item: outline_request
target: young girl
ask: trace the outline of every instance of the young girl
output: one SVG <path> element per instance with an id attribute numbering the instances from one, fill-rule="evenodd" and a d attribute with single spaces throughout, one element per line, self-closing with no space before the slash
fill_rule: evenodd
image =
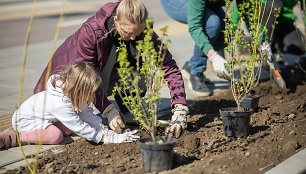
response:
<path id="1" fill-rule="evenodd" d="M 21 143 L 27 143 L 58 144 L 63 141 L 63 137 L 69 135 L 73 132 L 78 135 L 88 140 L 98 143 L 102 142 L 107 143 L 113 143 L 130 142 L 135 140 L 140 137 L 134 135 L 137 131 L 127 132 L 121 134 L 117 134 L 113 131 L 109 130 L 107 126 L 103 125 L 101 117 L 94 115 L 91 107 L 95 101 L 95 93 L 99 87 L 102 81 L 96 70 L 90 63 L 84 62 L 78 62 L 68 66 L 65 70 L 58 74 L 52 75 L 49 79 L 45 90 L 30 97 L 14 112 L 12 119 L 12 124 L 15 131 L 19 133 Z M 6 130 L 0 134 L 0 148 L 14 146 L 16 145 L 16 139 L 14 136 L 15 132 L 10 130 Z"/>
<path id="2" fill-rule="evenodd" d="M 74 62 L 81 61 L 87 61 L 92 63 L 101 73 L 103 81 L 103 92 L 97 91 L 96 96 L 95 107 L 99 110 L 103 117 L 107 118 L 110 128 L 114 130 L 119 134 L 122 130 L 124 121 L 119 116 L 126 111 L 122 104 L 119 97 L 115 95 L 115 99 L 120 108 L 120 112 L 107 98 L 111 94 L 112 88 L 119 78 L 116 72 L 116 56 L 117 58 L 116 48 L 118 45 L 118 39 L 123 36 L 128 49 L 129 59 L 129 63 L 136 65 L 134 57 L 137 53 L 135 48 L 138 40 L 142 40 L 145 35 L 142 34 L 145 28 L 145 23 L 148 16 L 147 10 L 141 0 L 118 0 L 120 1 L 104 4 L 92 17 L 88 18 L 78 30 L 65 40 L 61 46 L 56 51 L 53 56 L 50 75 L 62 70 L 63 65 L 67 65 Z M 166 80 L 170 90 L 172 108 L 183 108 L 180 110 L 186 110 L 184 113 L 176 111 L 172 117 L 171 130 L 176 133 L 177 138 L 186 126 L 187 110 L 187 104 L 183 79 L 180 71 L 170 52 L 167 50 L 163 63 L 164 78 Z M 36 93 L 44 90 L 46 75 L 48 68 L 45 68 L 33 92 Z M 155 32 L 152 39 L 156 48 L 161 44 L 157 34 Z M 177 119 L 184 121 L 177 122 Z"/>

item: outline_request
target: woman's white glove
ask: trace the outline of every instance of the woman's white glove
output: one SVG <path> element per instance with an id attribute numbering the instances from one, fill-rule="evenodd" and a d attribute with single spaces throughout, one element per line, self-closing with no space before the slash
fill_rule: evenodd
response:
<path id="1" fill-rule="evenodd" d="M 125 120 L 123 114 L 117 110 L 113 104 L 110 104 L 104 111 L 102 114 L 103 119 L 104 118 L 107 118 L 108 120 L 109 127 L 117 133 L 122 133 L 123 128 L 125 128 Z"/>
<path id="2" fill-rule="evenodd" d="M 218 77 L 228 80 L 230 80 L 230 79 L 229 75 L 228 77 L 229 71 L 225 65 L 228 62 L 225 59 L 216 52 L 215 53 L 211 58 L 210 56 L 209 60 L 212 64 L 214 70 L 217 74 Z"/>
<path id="3" fill-rule="evenodd" d="M 189 110 L 187 106 L 183 105 L 175 105 L 173 109 L 172 110 L 173 115 L 171 119 L 171 121 L 168 127 L 166 128 L 165 133 L 166 136 L 171 137 L 179 138 L 183 133 L 184 131 L 187 127 L 187 115 L 189 112 Z"/>
<path id="4" fill-rule="evenodd" d="M 103 139 L 104 144 L 119 143 L 132 142 L 136 141 L 141 137 L 136 135 L 135 135 L 138 131 L 139 130 L 128 131 L 121 134 L 117 134 L 115 131 L 109 130 L 104 134 Z"/>

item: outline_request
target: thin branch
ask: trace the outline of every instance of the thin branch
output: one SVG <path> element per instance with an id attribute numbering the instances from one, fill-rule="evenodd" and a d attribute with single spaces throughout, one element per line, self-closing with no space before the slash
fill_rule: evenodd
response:
<path id="1" fill-rule="evenodd" d="M 304 70 L 298 61 L 296 61 L 297 64 L 302 71 L 306 74 L 305 68 Z"/>

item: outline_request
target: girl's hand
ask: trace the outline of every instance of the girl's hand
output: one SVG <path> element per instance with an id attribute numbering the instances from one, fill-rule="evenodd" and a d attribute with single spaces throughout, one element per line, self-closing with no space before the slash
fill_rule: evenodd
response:
<path id="1" fill-rule="evenodd" d="M 104 135 L 103 140 L 104 144 L 119 143 L 132 142 L 136 141 L 141 137 L 137 135 L 134 135 L 139 131 L 137 130 L 136 130 L 125 132 L 121 134 L 117 134 L 117 133 L 111 130 L 110 130 Z"/>

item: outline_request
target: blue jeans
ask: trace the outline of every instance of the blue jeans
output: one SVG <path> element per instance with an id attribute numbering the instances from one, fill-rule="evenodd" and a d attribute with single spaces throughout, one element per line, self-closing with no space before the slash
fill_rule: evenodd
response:
<path id="1" fill-rule="evenodd" d="M 223 20 L 225 17 L 225 11 L 221 8 L 214 8 L 212 9 L 206 8 L 204 13 L 202 22 L 203 30 L 208 37 L 212 46 L 213 46 L 216 51 L 222 50 L 225 46 L 224 41 L 224 35 L 222 31 L 225 29 L 225 24 Z M 179 22 L 187 24 L 188 0 L 160 0 L 162 6 L 164 10 L 170 17 Z M 201 50 L 195 43 L 193 55 L 189 61 L 188 60 L 188 64 L 191 70 L 190 74 L 194 75 L 200 72 L 204 72 L 206 69 L 207 57 Z"/>

